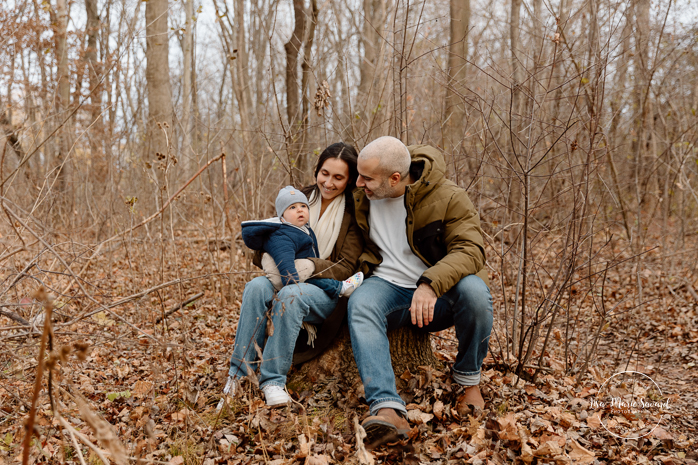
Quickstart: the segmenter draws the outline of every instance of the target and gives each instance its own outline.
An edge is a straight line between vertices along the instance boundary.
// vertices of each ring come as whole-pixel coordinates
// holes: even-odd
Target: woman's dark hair
[[[346,187],[344,192],[347,202],[347,206],[353,205],[352,193],[356,186],[356,181],[358,176],[357,165],[358,154],[353,146],[342,142],[338,142],[327,147],[321,154],[315,167],[314,176],[316,180],[321,168],[328,159],[339,159],[343,161],[347,164],[349,171],[349,175]],[[308,197],[314,192],[316,193],[316,200],[320,198],[320,193],[317,183],[305,187],[300,190]]]

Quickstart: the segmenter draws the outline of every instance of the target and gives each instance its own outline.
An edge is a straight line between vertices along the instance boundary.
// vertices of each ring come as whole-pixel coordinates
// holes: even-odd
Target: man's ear
[[[401,173],[395,172],[389,176],[389,182],[391,187],[395,187],[400,181],[402,178],[400,174]]]

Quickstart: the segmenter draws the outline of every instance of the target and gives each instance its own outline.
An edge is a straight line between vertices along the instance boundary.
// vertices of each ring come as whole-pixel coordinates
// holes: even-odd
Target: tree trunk
[[[462,152],[462,146],[464,135],[464,129],[465,109],[462,97],[465,91],[464,79],[465,79],[468,56],[468,42],[467,37],[470,18],[470,0],[450,0],[450,40],[448,64],[448,85],[447,85],[443,119],[445,127],[443,132],[444,136],[443,146],[446,152],[451,153],[455,156],[457,152]]]
[[[101,115],[102,109],[102,96],[100,87],[100,80],[102,69],[97,57],[97,50],[100,25],[97,0],[85,0],[87,22],[86,26],[87,38],[87,46],[85,54],[85,60],[88,66],[90,94],[90,119],[92,127],[90,140],[90,158],[93,166],[94,186],[100,185],[106,188],[107,182],[107,165],[101,145],[105,136],[103,120]]]
[[[648,64],[649,60],[650,6],[650,0],[637,0],[634,5],[636,23],[635,34],[636,53],[635,58],[636,77],[638,84],[635,88],[634,101],[638,113],[635,119],[635,137],[633,150],[635,158],[634,163],[634,181],[636,193],[637,209],[636,229],[635,236],[640,239],[643,235],[642,209],[651,210],[644,205],[647,192],[643,187],[644,169],[644,160],[646,144],[650,134],[648,126],[651,112],[650,108],[649,89],[650,85]],[[640,245],[641,240],[635,244]]]
[[[61,124],[69,114],[70,108],[70,81],[67,51],[67,40],[68,8],[66,0],[57,0],[56,4],[55,27],[55,41],[57,65],[57,93],[56,106],[58,117],[57,123]],[[67,158],[69,154],[71,144],[70,129],[70,121],[66,121],[59,133],[59,146],[56,158],[57,176],[57,192],[61,197],[61,203],[65,204],[72,212],[70,202],[65,196],[67,187],[69,183],[67,179],[69,171],[67,165]]]
[[[156,153],[167,154],[168,148],[164,130],[170,133],[171,129],[173,110],[171,94],[168,53],[168,0],[149,0],[146,4],[146,74],[148,99],[147,156],[152,161]],[[163,129],[157,127],[159,123],[163,125]]]
[[[305,27],[305,17],[304,4],[303,0],[293,0],[295,22],[293,31],[289,40],[284,46],[286,54],[286,80],[287,102],[287,117],[290,131],[294,131],[296,123],[299,119],[300,112],[299,101],[298,74],[298,57],[302,46]]]
[[[303,384],[309,381],[313,383],[320,383],[327,379],[337,379],[350,385],[361,380],[354,359],[349,334],[348,326],[344,324],[339,334],[332,345],[321,355],[301,365],[289,376],[289,385]],[[421,333],[406,327],[391,331],[388,333],[392,363],[398,389],[404,388],[404,383],[400,377],[408,370],[412,373],[417,373],[420,366],[428,366],[440,368],[440,362],[436,358],[432,349],[429,333]]]
[[[185,176],[189,176],[194,166],[193,157],[191,150],[191,105],[192,83],[192,52],[193,38],[192,31],[193,9],[193,0],[186,0],[185,7],[185,30],[182,45],[183,60],[182,91],[183,106],[182,110],[181,129],[183,133],[182,146],[181,154]]]
[[[290,165],[293,159],[297,161],[299,153],[298,137],[301,123],[300,118],[299,93],[298,68],[298,57],[302,46],[305,27],[305,21],[304,0],[293,0],[294,14],[294,29],[289,40],[284,46],[286,54],[286,78],[287,112],[288,127],[286,136],[287,140],[286,142]],[[290,181],[293,185],[295,176],[294,166],[289,166],[290,172]]]
[[[519,42],[520,38],[520,12],[522,0],[511,0],[510,23],[510,47],[511,59],[512,79],[514,88],[512,93],[513,103],[513,112],[520,116],[520,90],[517,88],[522,82],[521,64],[519,61],[518,51],[520,46]]]
[[[359,118],[355,133],[353,142],[362,141],[361,145],[365,145],[374,138],[371,131],[374,121],[378,115],[376,97],[379,92],[376,76],[376,70],[379,63],[379,58],[382,40],[378,31],[383,29],[387,14],[385,0],[364,0],[363,5],[364,21],[360,39],[363,46],[364,54],[362,58],[360,69],[360,81],[358,89],[358,107],[357,111]]]
[[[311,0],[311,7],[312,11],[311,20],[308,26],[308,32],[304,47],[304,56],[302,66],[302,92],[303,104],[301,130],[301,143],[299,148],[298,167],[300,174],[299,183],[304,184],[310,181],[309,174],[311,170],[311,163],[310,156],[307,152],[307,147],[306,143],[308,136],[308,132],[311,102],[310,95],[310,86],[312,79],[311,64],[312,50],[319,11],[317,4],[317,0]]]

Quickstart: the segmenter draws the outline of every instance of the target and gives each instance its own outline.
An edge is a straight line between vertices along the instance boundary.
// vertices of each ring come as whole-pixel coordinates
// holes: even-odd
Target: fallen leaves
[[[541,365],[547,368],[532,382],[493,368],[495,361],[482,374],[483,394],[487,402],[486,411],[460,417],[455,410],[458,391],[447,370],[422,367],[415,374],[405,371],[399,379],[404,382],[410,428],[408,439],[369,451],[364,447],[359,420],[368,408],[360,399],[365,396],[360,382],[352,386],[329,381],[293,388],[294,408],[268,410],[257,388],[257,375],[243,380],[239,393],[218,418],[212,412],[222,389],[235,331],[245,275],[233,283],[233,303],[223,307],[217,297],[207,297],[198,302],[196,316],[186,308],[162,325],[152,326],[140,313],[154,307],[153,318],[160,315],[159,307],[170,308],[178,302],[171,296],[149,299],[121,314],[167,345],[161,346],[102,313],[68,329],[80,333],[82,359],[63,364],[61,377],[72,380],[72,387],[84,394],[95,415],[103,420],[131,457],[167,464],[199,463],[206,465],[265,463],[279,465],[291,462],[316,465],[350,463],[403,463],[488,464],[519,463],[568,465],[602,463],[691,463],[695,458],[694,420],[679,408],[698,405],[698,400],[692,393],[692,381],[680,368],[698,361],[698,357],[687,344],[698,335],[690,325],[696,315],[694,310],[683,311],[684,322],[663,323],[670,352],[680,355],[682,362],[664,376],[684,385],[683,392],[671,392],[671,415],[662,425],[630,447],[612,438],[602,426],[602,411],[591,406],[606,378],[612,374],[604,365],[591,366],[578,386],[576,376],[564,375],[565,359],[561,354],[545,353]],[[26,410],[21,407],[22,379],[36,367],[35,351],[18,363],[8,366],[0,391],[0,461],[17,456],[17,444]],[[59,463],[63,444],[48,401],[44,397],[37,422],[43,435],[34,454],[36,462]],[[60,397],[66,421],[105,451],[111,436],[92,428],[75,405]],[[434,341],[438,359],[453,362],[457,350],[452,333],[444,332]],[[666,367],[655,362],[643,362],[646,369],[662,374]],[[71,343],[68,337],[56,334],[56,347]],[[96,463],[99,458],[85,449],[86,461]],[[565,333],[554,328],[553,337],[563,340]],[[660,326],[648,323],[648,329],[655,333]],[[103,287],[118,289],[118,281]],[[622,415],[616,421],[634,422]],[[186,261],[199,264],[205,257]],[[249,350],[263,352],[253,345]]]
[[[574,464],[585,465],[593,463],[595,459],[595,454],[591,451],[583,447],[575,440],[571,440],[570,443],[571,451],[569,452],[569,456]]]

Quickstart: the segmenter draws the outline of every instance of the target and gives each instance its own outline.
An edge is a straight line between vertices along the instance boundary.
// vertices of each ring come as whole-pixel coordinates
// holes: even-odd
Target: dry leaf
[[[540,443],[543,444],[547,442],[552,441],[556,442],[558,446],[562,447],[564,446],[566,442],[565,438],[556,434],[544,433],[539,439]]]
[[[184,462],[184,460],[182,456],[174,456],[176,457],[172,457],[168,463],[168,465],[182,465]]]
[[[572,460],[574,464],[581,464],[579,465],[589,464],[593,463],[595,459],[595,454],[581,446],[581,445],[574,440],[570,440],[571,452],[570,450],[569,456]]]
[[[547,457],[561,455],[562,451],[560,447],[556,441],[548,441],[538,448],[534,453],[535,456],[540,457]]]
[[[189,412],[186,408],[184,408],[178,412],[172,413],[171,417],[173,421],[178,422],[183,422],[184,420],[187,416]]]
[[[79,376],[79,380],[80,386],[82,391],[88,394],[92,394],[96,391],[95,390],[93,386],[92,381],[89,377],[82,375]]]
[[[408,419],[414,423],[421,423],[425,424],[435,416],[432,414],[428,414],[416,409],[414,410],[408,410],[407,415]]]
[[[373,455],[368,451],[366,449],[363,441],[366,437],[366,433],[362,426],[359,424],[357,415],[354,418],[354,423],[356,442],[356,455],[358,460],[360,464],[365,465],[374,465],[374,460]]]
[[[587,416],[586,422],[589,427],[594,430],[599,429],[601,426],[600,412],[595,412],[594,414],[588,417]]]
[[[154,383],[140,380],[136,381],[132,387],[131,391],[134,396],[141,397],[147,395],[151,391]]]
[[[672,440],[674,439],[672,435],[668,432],[662,428],[658,426],[652,432],[652,436],[657,438],[661,440]]]
[[[442,401],[438,400],[434,403],[432,410],[435,416],[440,420],[442,420],[444,412],[444,405]]]
[[[522,444],[521,453],[521,457],[520,455],[521,460],[525,462],[526,463],[531,463],[534,459],[534,457],[532,451],[530,447],[527,443],[523,443],[525,444]]]
[[[299,447],[300,451],[299,452],[296,456],[296,458],[301,458],[306,457],[309,455],[310,451],[310,446],[306,437],[305,434],[301,434],[298,438],[299,442]]]
[[[502,431],[516,431],[516,421],[514,413],[509,413],[507,416],[496,419],[499,424]]]
[[[560,416],[559,421],[560,425],[564,427],[564,428],[568,428],[576,424],[576,419],[573,414],[572,414],[568,412],[563,412]]]
[[[530,422],[530,429],[531,433],[536,433],[542,431],[554,432],[554,431],[550,422],[537,417]]]
[[[124,378],[129,374],[131,370],[129,365],[123,365],[116,367],[116,372],[119,378],[123,379]]]
[[[329,463],[328,457],[326,455],[322,454],[323,455],[314,455],[307,458],[305,462],[305,465],[328,465]]]

